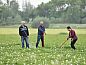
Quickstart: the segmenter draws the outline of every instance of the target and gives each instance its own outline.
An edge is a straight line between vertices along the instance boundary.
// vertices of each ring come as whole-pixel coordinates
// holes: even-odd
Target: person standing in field
[[[38,35],[37,39],[36,48],[37,48],[41,38],[42,46],[43,48],[44,46],[44,34],[47,34],[45,32],[45,28],[43,24],[45,23],[42,21],[41,21],[39,26],[38,29]]]
[[[24,40],[26,43],[26,48],[29,48],[29,44],[28,39],[29,33],[28,28],[25,24],[27,23],[25,21],[21,21],[21,24],[19,28],[19,35],[21,36],[22,48],[24,48]]]
[[[78,38],[74,30],[69,26],[67,28],[68,32],[69,30],[69,35],[67,39],[68,41],[70,37],[71,39],[71,48],[73,48],[75,50],[76,49],[74,45],[75,45],[75,44],[78,39]]]

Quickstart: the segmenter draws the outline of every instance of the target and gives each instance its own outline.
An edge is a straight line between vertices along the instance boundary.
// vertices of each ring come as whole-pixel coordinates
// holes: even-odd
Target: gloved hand
[[[69,37],[66,39],[69,40]]]

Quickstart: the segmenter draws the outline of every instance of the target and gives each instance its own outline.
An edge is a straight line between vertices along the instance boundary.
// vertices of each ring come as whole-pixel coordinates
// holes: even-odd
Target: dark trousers
[[[73,48],[75,50],[76,49],[75,46],[74,46],[77,40],[77,39],[73,40],[71,42],[71,48]]]
[[[43,48],[44,46],[44,36],[42,35],[38,35],[37,39],[36,48],[37,48],[40,41],[41,38],[42,46]]]

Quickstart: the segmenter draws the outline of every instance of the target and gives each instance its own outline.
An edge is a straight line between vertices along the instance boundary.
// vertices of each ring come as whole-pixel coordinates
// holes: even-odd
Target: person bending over
[[[75,44],[78,39],[78,38],[74,30],[69,26],[67,28],[68,32],[69,30],[69,35],[67,39],[68,41],[70,37],[71,39],[71,48],[73,48],[75,50],[76,49],[74,45],[75,45]]]

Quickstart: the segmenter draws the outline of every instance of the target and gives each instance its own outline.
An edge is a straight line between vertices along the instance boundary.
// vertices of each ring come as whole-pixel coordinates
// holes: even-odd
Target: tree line
[[[41,20],[42,18],[42,20],[46,18],[47,21],[45,22],[49,21],[48,22],[53,24],[64,23],[75,23],[73,24],[77,23],[80,24],[84,24],[86,23],[85,19],[86,21],[86,0],[52,0],[47,3],[43,3],[43,1],[40,5],[39,4],[37,8],[33,7],[30,3],[31,2],[27,2],[29,3],[25,2],[22,7],[22,11],[19,10],[19,3],[15,0],[9,1],[11,0],[7,0],[7,4],[6,2],[5,4],[0,0],[0,25],[6,25],[15,24],[19,24],[21,20],[23,20],[33,23],[38,20],[39,22],[39,18]]]

